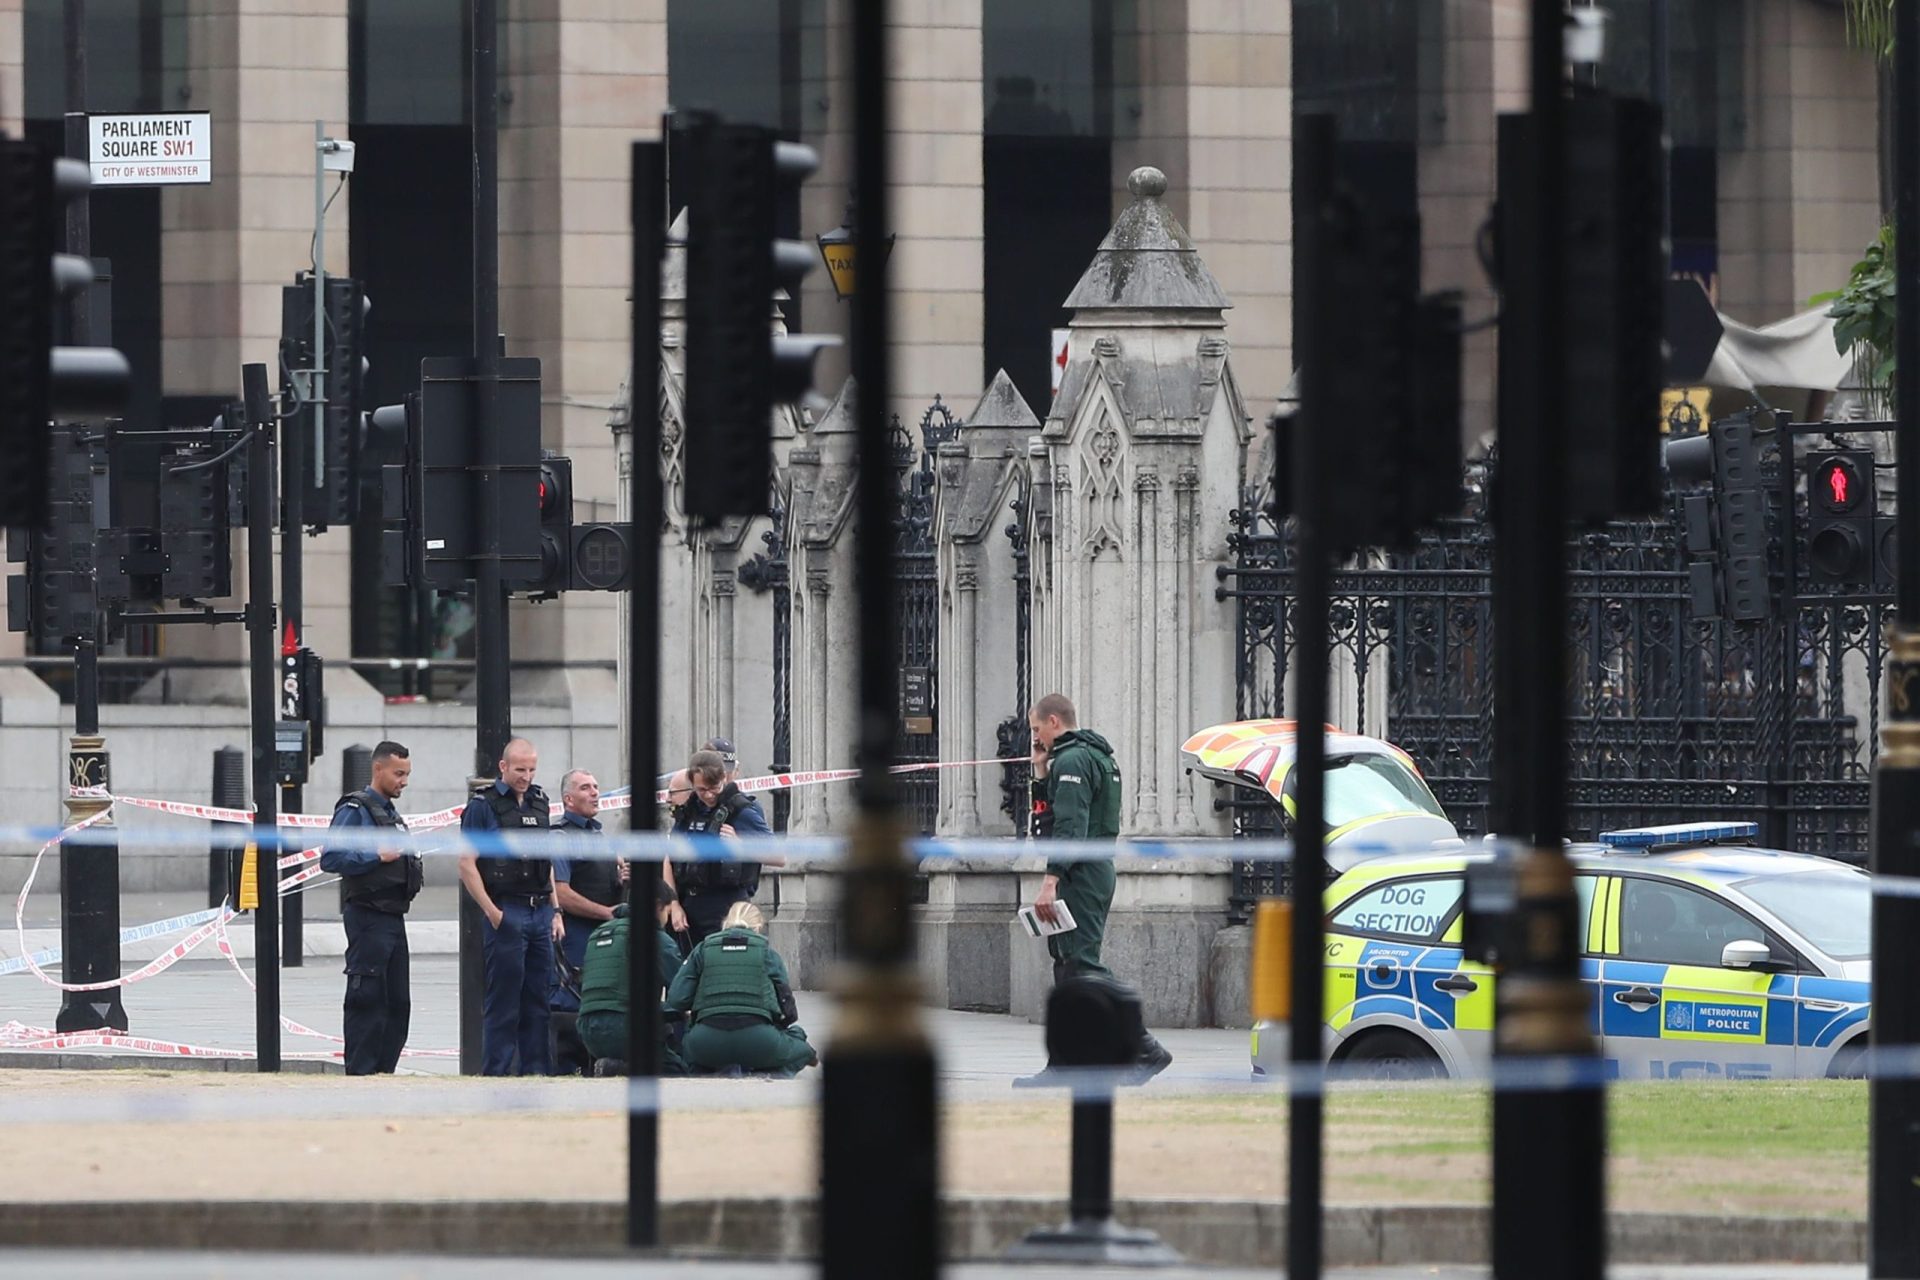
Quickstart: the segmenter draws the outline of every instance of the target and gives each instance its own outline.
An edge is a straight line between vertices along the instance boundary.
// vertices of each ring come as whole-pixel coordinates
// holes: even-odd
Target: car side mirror
[[[1732,969],[1752,969],[1768,967],[1773,958],[1771,950],[1765,942],[1747,939],[1737,939],[1727,943],[1723,949],[1721,966]]]

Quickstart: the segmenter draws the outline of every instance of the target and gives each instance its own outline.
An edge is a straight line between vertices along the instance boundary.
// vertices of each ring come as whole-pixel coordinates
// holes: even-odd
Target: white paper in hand
[[[1046,937],[1073,930],[1077,927],[1069,909],[1064,902],[1056,901],[1053,905],[1054,921],[1050,923],[1040,918],[1036,909],[1030,905],[1020,908],[1017,917],[1030,936],[1038,938]]]

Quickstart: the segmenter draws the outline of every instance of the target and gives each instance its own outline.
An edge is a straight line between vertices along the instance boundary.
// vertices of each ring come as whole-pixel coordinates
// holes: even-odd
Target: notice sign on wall
[[[90,145],[89,158],[94,186],[145,186],[212,182],[212,161],[210,115],[206,112],[153,114],[95,115],[89,118]]]

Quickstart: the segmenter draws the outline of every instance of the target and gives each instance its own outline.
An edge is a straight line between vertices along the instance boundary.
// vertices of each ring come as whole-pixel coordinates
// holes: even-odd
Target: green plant
[[[1848,38],[1856,46],[1873,52],[1877,58],[1891,58],[1894,44],[1893,16],[1895,0],[1846,0],[1846,17]]]
[[[1856,380],[1862,388],[1889,400],[1896,364],[1894,339],[1897,311],[1895,276],[1895,237],[1892,225],[1883,225],[1877,237],[1852,269],[1847,284],[1839,290],[1818,294],[1810,300],[1812,304],[1831,303],[1827,314],[1835,320],[1834,336],[1836,348],[1843,353],[1852,352]]]

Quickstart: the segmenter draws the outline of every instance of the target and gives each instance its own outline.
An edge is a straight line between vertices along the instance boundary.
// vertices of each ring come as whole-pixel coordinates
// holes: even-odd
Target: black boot
[[[1135,1064],[1135,1075],[1133,1083],[1144,1084],[1169,1066],[1173,1059],[1171,1053],[1148,1032],[1144,1037]]]

